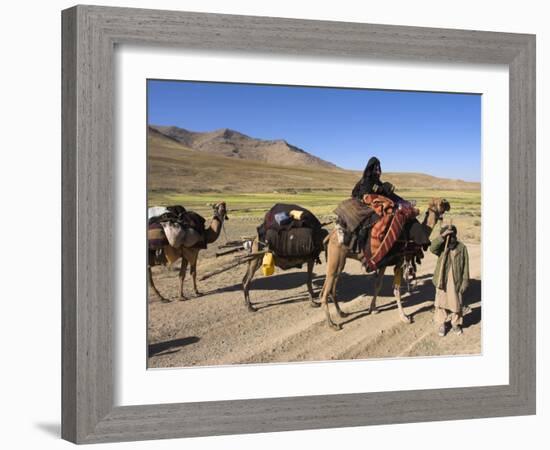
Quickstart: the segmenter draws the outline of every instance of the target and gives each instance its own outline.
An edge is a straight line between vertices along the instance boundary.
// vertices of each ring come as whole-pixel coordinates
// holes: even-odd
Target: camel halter
[[[437,221],[441,220],[442,214],[437,210],[430,206],[425,213],[425,220],[427,220],[430,211],[434,213],[436,222],[439,222]]]

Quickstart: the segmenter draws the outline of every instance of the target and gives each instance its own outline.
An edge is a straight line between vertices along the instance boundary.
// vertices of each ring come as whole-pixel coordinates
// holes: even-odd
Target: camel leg
[[[161,295],[156,286],[154,283],[151,266],[148,266],[148,276],[150,284],[154,291],[160,299],[163,302],[168,303],[172,301],[168,299]]]
[[[259,257],[252,260],[248,262],[247,270],[243,278],[243,289],[245,304],[250,312],[255,312],[256,308],[252,304],[250,300],[250,296],[249,292],[251,283],[255,273],[260,268],[262,259],[263,258]]]
[[[338,303],[336,295],[336,285],[337,287],[339,277],[343,271],[345,267],[346,261],[346,254],[341,252],[339,259],[338,268],[332,288],[331,294],[330,295],[335,306],[336,311],[340,318],[344,318],[348,316],[348,313],[343,312]]]
[[[194,293],[195,291],[196,296],[201,296],[202,294],[197,287],[197,283],[196,279],[197,275],[197,264],[199,252],[198,249],[191,248],[190,249],[183,247],[182,250],[182,260],[186,260],[190,267],[190,273],[192,278]]]
[[[253,306],[250,300],[250,296],[249,292],[251,283],[255,273],[261,266],[262,256],[257,256],[259,257],[253,259],[248,262],[247,269],[242,281],[243,285],[243,292],[245,300],[245,304],[250,312],[255,312],[256,310]],[[251,252],[254,253],[259,251],[259,243],[257,238],[252,242]]]
[[[315,302],[314,299],[314,295],[312,283],[313,275],[313,270],[315,262],[314,260],[311,260],[307,262],[307,287],[309,296],[310,304],[313,307],[319,307],[320,303]]]
[[[341,330],[341,325],[334,323],[331,318],[328,306],[329,292],[331,292],[333,288],[333,284],[335,283],[335,276],[331,273],[327,273],[326,277],[325,282],[321,291],[320,298],[320,302],[324,309],[327,322],[328,325],[335,330]]]
[[[194,291],[196,296],[198,297],[204,295],[199,291],[197,287],[197,283],[196,279],[197,275],[197,263],[195,260],[195,263],[191,265],[190,269],[190,273],[192,277]]]
[[[184,288],[184,282],[187,270],[188,262],[185,258],[182,257],[181,265],[179,273],[180,283],[180,301],[184,301],[188,298],[185,296],[183,286]]]
[[[394,284],[393,282],[394,290],[394,294],[397,303],[399,315],[401,321],[407,323],[411,323],[410,317],[406,315],[403,309],[401,299],[401,284],[403,272],[402,264],[397,264],[394,268]]]
[[[325,282],[321,291],[320,302],[324,309],[328,325],[335,330],[341,330],[341,325],[334,323],[331,318],[328,305],[328,301],[330,294],[335,292],[336,284],[338,276],[338,270],[342,264],[340,259],[344,258],[344,263],[347,253],[347,249],[338,244],[335,233],[331,233],[327,246],[327,265]],[[333,293],[333,301],[335,299]]]
[[[336,311],[340,318],[344,318],[348,316],[349,314],[343,311],[340,307],[336,297],[336,286],[338,282],[338,276],[337,276],[333,284],[333,288],[331,293],[330,296],[335,306]]]
[[[382,287],[384,275],[385,273],[386,267],[383,267],[378,270],[376,274],[375,283],[374,294],[370,304],[369,311],[370,314],[378,314],[379,311],[377,310],[376,303],[377,298]]]

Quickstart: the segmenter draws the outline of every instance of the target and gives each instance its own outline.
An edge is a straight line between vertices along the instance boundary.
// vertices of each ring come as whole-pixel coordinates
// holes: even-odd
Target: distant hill
[[[185,138],[182,133],[179,140],[173,136],[169,136],[151,127],[148,134],[148,188],[150,192],[164,193],[175,192],[185,193],[218,192],[298,192],[331,190],[335,191],[350,192],[361,176],[361,172],[340,169],[333,165],[325,167],[314,166],[284,165],[284,161],[272,163],[261,160],[230,157],[204,151],[199,151],[181,143]],[[383,173],[383,180],[394,184],[398,194],[408,189],[459,190],[480,190],[480,183],[440,178],[425,174],[411,173]]]
[[[482,185],[478,182],[470,182],[458,179],[441,178],[426,174],[410,172],[398,172],[400,173],[385,172],[382,176],[383,181],[387,181],[395,185],[397,189],[426,189],[449,190],[480,190]]]
[[[234,130],[225,128],[209,132],[195,132],[173,126],[152,126],[148,130],[157,132],[180,143],[186,147],[198,151],[238,159],[262,161],[267,163],[288,166],[301,166],[305,167],[339,169],[336,165],[313,155],[283,140],[264,140],[251,137]]]

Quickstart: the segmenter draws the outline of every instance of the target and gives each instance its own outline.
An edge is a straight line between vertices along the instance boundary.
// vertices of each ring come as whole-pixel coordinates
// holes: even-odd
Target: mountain
[[[158,126],[152,125],[148,127],[150,133],[159,133],[175,141],[192,150],[238,159],[261,161],[270,164],[297,167],[295,166],[329,169],[339,169],[336,165],[313,155],[283,140],[266,140],[254,138],[233,130],[225,128],[209,132],[195,132],[173,126]]]
[[[148,134],[148,191],[158,196],[177,192],[182,193],[228,192],[239,193],[271,193],[275,191],[282,193],[326,191],[341,191],[347,195],[361,176],[361,172],[339,169],[334,167],[288,166],[279,161],[273,164],[258,160],[222,156],[202,151],[197,151],[177,140],[174,136],[170,137],[151,127]],[[480,183],[440,178],[425,174],[411,173],[391,173],[385,172],[382,179],[395,184],[397,193],[407,198],[407,191],[420,189],[435,190],[480,191]],[[185,139],[185,135],[181,133],[180,139]]]

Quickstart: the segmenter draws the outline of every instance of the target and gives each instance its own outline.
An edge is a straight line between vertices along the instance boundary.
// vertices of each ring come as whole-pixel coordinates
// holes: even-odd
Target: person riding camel
[[[383,182],[379,179],[382,173],[379,159],[375,157],[371,157],[368,162],[365,168],[361,179],[356,184],[352,191],[352,196],[362,201],[364,196],[368,194],[378,194],[386,197],[395,202],[395,201],[404,200],[394,194],[394,186],[388,182]]]
[[[353,197],[363,202],[364,196],[370,194],[376,194],[381,195],[389,199],[397,205],[404,203],[411,204],[393,192],[395,189],[394,185],[388,182],[383,182],[380,178],[382,174],[381,164],[378,158],[373,156],[368,161],[363,173],[362,177],[356,184],[352,191],[352,197]],[[417,219],[408,222],[404,228],[408,239],[413,241],[427,250],[430,244],[427,231]]]

